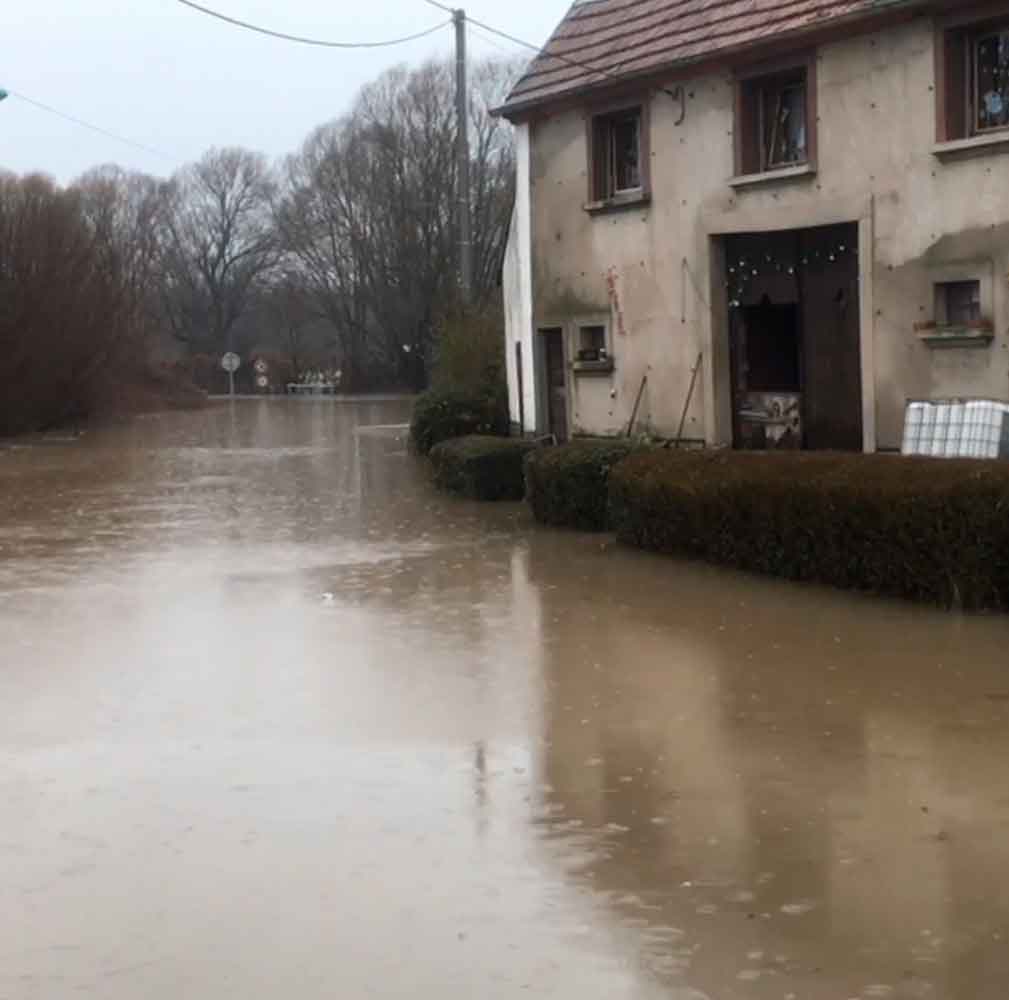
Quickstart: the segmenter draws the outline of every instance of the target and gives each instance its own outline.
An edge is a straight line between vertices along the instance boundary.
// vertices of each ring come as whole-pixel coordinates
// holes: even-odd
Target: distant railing
[[[334,382],[293,382],[287,384],[286,388],[287,394],[298,395],[335,395],[339,389],[339,384]]]

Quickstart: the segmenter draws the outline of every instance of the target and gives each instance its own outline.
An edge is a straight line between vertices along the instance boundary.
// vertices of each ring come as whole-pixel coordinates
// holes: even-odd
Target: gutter
[[[825,24],[815,24],[744,45],[731,47],[711,54],[684,59],[622,76],[611,77],[598,83],[586,84],[570,90],[514,103],[508,102],[489,111],[492,115],[514,122],[534,111],[542,111],[552,106],[565,104],[579,98],[637,82],[658,78],[703,66],[718,66],[781,44],[790,46],[808,37],[864,22],[868,25],[891,14],[909,13],[941,7],[935,0],[875,0],[871,8],[834,18]],[[558,59],[542,49],[533,61],[541,57]],[[591,63],[582,63],[583,68],[590,69]]]

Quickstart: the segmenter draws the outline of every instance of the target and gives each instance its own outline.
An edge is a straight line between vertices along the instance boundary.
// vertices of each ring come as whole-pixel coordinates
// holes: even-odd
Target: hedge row
[[[611,469],[632,452],[634,446],[626,440],[583,440],[556,447],[536,450],[527,457],[525,470],[527,499],[537,520],[545,524],[589,531],[605,531],[610,526],[608,514],[608,483]]]
[[[1009,609],[1009,463],[830,454],[773,454],[656,451],[629,456],[610,476],[611,515],[620,540],[646,549],[705,560],[798,581],[808,581],[968,609]]]
[[[475,499],[488,501],[509,500],[522,500],[524,493],[524,460],[535,445],[527,440],[474,435],[445,441],[435,446],[429,453],[438,487]]]

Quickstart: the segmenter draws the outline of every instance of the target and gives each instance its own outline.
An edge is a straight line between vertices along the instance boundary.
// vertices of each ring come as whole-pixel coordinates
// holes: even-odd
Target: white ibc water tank
[[[946,439],[946,446],[944,452],[944,457],[954,457],[958,455],[964,433],[965,407],[961,401],[949,404],[950,417],[949,422],[949,427]]]
[[[902,454],[950,458],[957,457],[981,459],[1009,459],[1009,404],[988,400],[972,400],[967,402],[949,401],[914,401],[907,404],[902,450]]]

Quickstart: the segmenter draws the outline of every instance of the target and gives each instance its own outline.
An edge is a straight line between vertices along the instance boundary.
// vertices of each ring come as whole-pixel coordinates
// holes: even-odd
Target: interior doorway
[[[729,349],[734,447],[742,449],[812,449],[861,450],[863,445],[858,244],[857,223],[826,227],[734,236],[724,240],[729,284]]]
[[[801,342],[798,305],[794,303],[773,304],[766,295],[760,304],[738,307],[733,318],[735,326],[731,344],[736,446],[743,449],[800,448],[803,441],[801,412],[802,386]]]

